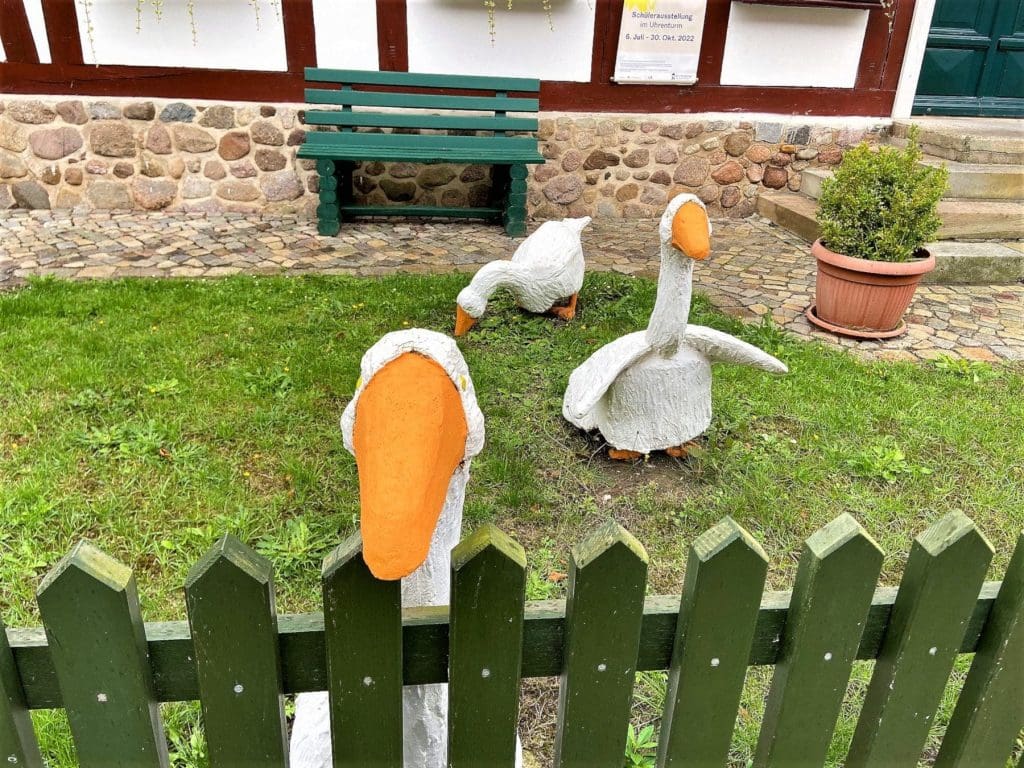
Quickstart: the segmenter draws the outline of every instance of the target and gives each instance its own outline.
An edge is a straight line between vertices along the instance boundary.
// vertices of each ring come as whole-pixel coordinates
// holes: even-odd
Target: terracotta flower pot
[[[814,324],[831,331],[860,338],[888,338],[902,334],[906,328],[902,318],[923,275],[935,268],[935,258],[923,249],[920,257],[907,262],[882,262],[850,257],[832,252],[818,240],[810,248],[818,264],[815,303],[808,309],[807,317]]]

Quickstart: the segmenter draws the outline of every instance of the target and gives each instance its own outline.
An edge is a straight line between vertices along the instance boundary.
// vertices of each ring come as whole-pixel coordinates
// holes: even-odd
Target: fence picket
[[[554,764],[560,768],[620,768],[623,760],[639,644],[648,561],[646,551],[634,537],[613,521],[609,521],[574,549],[571,556],[569,594],[566,607],[565,656],[561,679]]]
[[[150,670],[144,626],[140,612],[134,578],[131,570],[85,541],[78,543],[43,580],[36,595],[77,754],[80,768],[107,768],[113,764],[138,768],[168,765],[168,755]]]
[[[658,755],[658,766],[725,765],[746,673],[768,565],[768,558],[759,544],[731,518],[726,518],[694,540],[689,553],[670,669]]]
[[[10,766],[33,768],[43,768],[43,762],[38,747],[15,662],[7,637],[5,624],[0,618],[0,766],[5,759]]]
[[[363,560],[361,537],[357,532],[328,555],[323,564],[322,576],[328,680],[330,695],[333,762],[334,768],[368,766],[376,768],[401,768],[403,747],[402,704],[402,638],[401,581],[377,581]]]
[[[454,549],[451,556],[452,584],[450,627],[448,765],[452,768],[514,766],[520,685],[526,576],[526,555],[521,546],[491,524],[483,526]]]
[[[194,647],[200,698],[211,766],[284,766],[287,762],[286,732],[271,563],[230,534],[220,539],[191,569],[186,580],[185,594]]]
[[[824,765],[883,560],[882,550],[850,515],[843,514],[815,533],[806,541],[797,574],[780,653],[767,701],[754,766]]]
[[[916,767],[934,715],[948,679],[992,555],[991,545],[964,514],[954,511],[929,527],[913,544],[848,755],[847,768],[882,765],[887,768]]]
[[[1024,728],[1024,594],[1024,534],[1021,534],[1003,580],[1001,589],[983,631],[975,657],[947,729],[935,766],[941,768],[969,765],[976,768],[1003,768],[1012,752],[1015,738]]]

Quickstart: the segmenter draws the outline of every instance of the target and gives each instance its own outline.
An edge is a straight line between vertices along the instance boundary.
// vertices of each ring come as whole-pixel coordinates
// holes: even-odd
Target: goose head
[[[483,448],[484,424],[467,366],[454,341],[443,334],[419,328],[386,334],[363,355],[355,395],[343,413],[341,423],[345,447],[355,456],[359,478],[363,556],[368,567],[378,579],[398,580],[412,573],[426,560],[439,519],[448,509],[449,486],[466,481],[470,460]]]
[[[472,283],[471,283],[460,291],[457,297],[455,336],[462,336],[470,330],[484,313],[488,302],[487,297]]]
[[[703,202],[693,194],[685,193],[676,196],[669,203],[660,221],[659,232],[662,245],[662,255],[679,253],[698,261],[704,260],[709,256],[711,248],[710,239],[712,228]]]

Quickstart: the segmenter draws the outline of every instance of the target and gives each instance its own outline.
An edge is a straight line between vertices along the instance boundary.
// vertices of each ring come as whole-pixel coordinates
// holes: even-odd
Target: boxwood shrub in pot
[[[885,145],[875,148],[864,143],[846,152],[833,177],[824,181],[817,214],[822,236],[811,246],[818,265],[815,302],[807,311],[809,321],[831,331],[862,338],[890,338],[906,331],[902,318],[923,275],[934,268],[934,257],[923,248],[934,236],[942,223],[936,209],[949,181],[946,168],[922,165],[916,129],[912,129],[905,149]]]

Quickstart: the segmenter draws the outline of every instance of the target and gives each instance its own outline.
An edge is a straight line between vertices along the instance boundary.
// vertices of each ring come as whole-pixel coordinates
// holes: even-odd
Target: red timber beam
[[[0,37],[7,60],[35,64],[39,62],[38,54],[25,11],[23,0],[0,0]]]
[[[42,8],[51,57],[53,65],[82,65],[84,61],[75,0],[42,0]]]
[[[408,40],[406,0],[376,0],[376,9],[378,48],[378,68],[383,71],[408,71]]]

